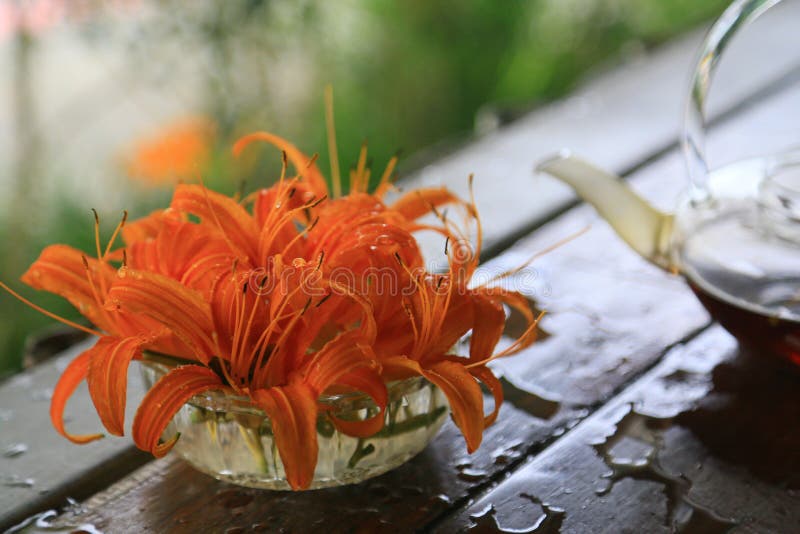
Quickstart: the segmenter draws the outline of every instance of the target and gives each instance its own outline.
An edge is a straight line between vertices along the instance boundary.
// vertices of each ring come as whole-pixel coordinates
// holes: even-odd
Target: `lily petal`
[[[209,190],[202,186],[193,184],[183,184],[176,187],[172,200],[171,207],[177,210],[195,215],[202,220],[202,224],[215,229],[228,239],[235,252],[240,252],[255,260],[257,251],[259,230],[254,218],[238,203],[231,198],[216,192]]]
[[[288,159],[294,166],[298,174],[306,179],[317,197],[321,197],[327,194],[327,185],[323,177],[316,164],[314,163],[294,145],[285,139],[272,133],[260,131],[242,137],[233,145],[233,152],[234,156],[238,156],[248,145],[255,141],[263,141],[273,145],[286,153]]]
[[[483,397],[480,387],[475,379],[463,365],[457,362],[444,360],[424,368],[417,362],[404,357],[393,357],[381,362],[384,368],[391,371],[393,367],[405,368],[421,375],[431,382],[440,387],[450,404],[453,419],[465,438],[468,452],[472,454],[480,445],[484,428],[483,405]]]
[[[252,393],[253,399],[270,417],[277,448],[284,466],[287,480],[294,491],[308,488],[313,478],[318,452],[316,425],[318,411],[316,394],[309,385],[301,381],[295,381],[289,385],[257,390]]]
[[[88,349],[72,360],[62,374],[55,386],[51,400],[50,415],[53,426],[58,433],[74,443],[83,444],[102,438],[103,434],[76,435],[68,433],[65,429],[63,414],[67,401],[81,382],[86,378],[91,360],[94,355],[93,349]]]
[[[165,210],[157,210],[144,217],[128,223],[120,230],[124,241],[128,245],[154,237],[158,234],[159,230],[164,222],[168,220],[177,221],[186,221],[186,215],[174,210],[167,209]]]
[[[161,436],[177,411],[194,396],[209,390],[220,389],[225,387],[219,377],[210,369],[196,365],[186,365],[175,368],[165,375],[147,392],[134,418],[132,433],[134,441],[139,448],[150,452],[156,457],[162,457],[172,448],[180,435],[177,435],[163,443],[158,443]]]
[[[124,435],[124,421],[127,386],[127,373],[130,361],[141,356],[142,346],[148,341],[143,337],[131,337],[122,339],[110,337],[104,337],[99,339],[96,345],[91,349],[92,355],[88,370],[87,381],[89,392],[99,416],[107,430],[112,434],[120,436]]]
[[[475,361],[482,360],[490,356],[501,337],[505,327],[505,312],[500,302],[477,294],[473,300],[474,312],[474,322],[470,344],[470,359]]]
[[[388,394],[386,386],[380,375],[373,369],[362,367],[353,370],[337,379],[337,384],[349,387],[370,396],[378,407],[379,411],[376,415],[361,421],[344,420],[331,413],[329,415],[335,427],[348,436],[364,438],[372,436],[383,428],[385,420],[385,410],[388,403]]]
[[[199,293],[184,286],[178,282],[161,275],[121,268],[118,277],[108,294],[108,308],[113,309],[120,309],[149,316],[168,328],[182,341],[194,350],[196,359],[206,364],[215,350],[215,344],[212,338],[213,324],[209,305]]]
[[[487,366],[477,366],[470,369],[470,373],[481,381],[491,392],[494,398],[494,409],[490,414],[484,417],[484,426],[487,427],[491,425],[495,422],[504,399],[504,394],[501,382],[497,378]]]
[[[84,261],[85,253],[77,249],[64,245],[52,245],[45,248],[37,259],[21,277],[22,281],[34,289],[47,291],[65,298],[94,324],[106,331],[113,328],[95,297],[88,279]],[[96,288],[107,287],[114,278],[114,268],[93,258],[87,258],[87,263]]]
[[[338,336],[327,344],[311,358],[306,366],[305,380],[319,395],[336,382],[340,377],[361,366],[374,366],[375,358],[368,346],[359,343],[360,339],[356,331],[348,331]]]
[[[436,188],[427,188],[417,189],[405,194],[392,205],[391,209],[402,214],[407,220],[414,220],[432,211],[439,206],[450,203],[462,201],[445,187],[440,187]]]

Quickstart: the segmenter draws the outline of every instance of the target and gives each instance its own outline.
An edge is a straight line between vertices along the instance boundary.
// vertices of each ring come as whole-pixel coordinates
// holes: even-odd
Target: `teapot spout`
[[[563,153],[544,161],[537,166],[537,171],[547,173],[570,185],[582,199],[591,204],[598,212],[613,228],[621,238],[643,257],[660,267],[673,272],[677,270],[670,257],[670,248],[674,217],[655,208],[645,200],[632,191],[620,178],[570,154]]]

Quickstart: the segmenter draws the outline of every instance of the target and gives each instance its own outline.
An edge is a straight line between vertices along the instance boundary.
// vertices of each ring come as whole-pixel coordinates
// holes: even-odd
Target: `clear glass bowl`
[[[264,412],[250,404],[249,399],[214,391],[196,396],[179,410],[165,432],[165,437],[180,431],[180,437],[173,450],[197,469],[221,480],[242,486],[283,490],[290,489],[273,437],[271,422]],[[438,387],[419,377],[388,383],[389,398],[384,429],[369,438],[350,437],[338,431],[331,422],[327,414],[321,411],[317,421],[318,459],[310,489],[322,488],[356,483],[381,474],[401,465],[424,449],[446,420],[449,411],[446,398]],[[323,395],[318,402],[329,406],[337,417],[350,420],[362,420],[379,412],[371,398],[358,392],[337,395]],[[142,361],[140,367],[145,387],[149,388],[171,368],[162,364]]]

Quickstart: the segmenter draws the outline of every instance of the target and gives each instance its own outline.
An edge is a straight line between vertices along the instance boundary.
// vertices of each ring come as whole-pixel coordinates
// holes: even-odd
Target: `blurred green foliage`
[[[181,54],[202,45],[208,53],[207,113],[219,126],[218,148],[206,179],[215,187],[232,193],[239,185],[229,178],[230,162],[226,155],[230,141],[243,132],[268,129],[295,141],[303,151],[320,153],[321,169],[328,169],[322,90],[326,82],[334,85],[337,134],[343,173],[354,163],[363,140],[368,140],[376,175],[395,152],[414,153],[443,142],[464,140],[473,132],[477,113],[485,109],[509,118],[569,92],[591,70],[643,52],[682,31],[720,14],[728,0],[469,0],[349,0],[341,1],[213,0],[190,4],[173,0],[157,3],[161,11],[137,32],[129,47],[133,68],[144,70],[164,43],[176,44]],[[0,278],[12,283],[49,243],[63,242],[90,251],[94,245],[90,207],[66,200],[50,203],[41,221],[31,212],[24,217],[25,231],[5,218],[0,219]],[[19,368],[25,337],[51,321],[7,296],[0,296],[0,372]],[[78,314],[59,298],[20,289],[27,296],[56,313],[75,319]],[[250,188],[266,184],[264,176],[277,176],[277,153],[259,159]],[[166,204],[168,191],[160,191],[131,202],[132,216]],[[108,235],[120,214],[102,213]],[[253,84],[242,82],[242,64],[259,66],[247,72]],[[267,88],[279,86],[283,80],[285,89],[271,93]],[[103,29],[93,28],[94,39]]]

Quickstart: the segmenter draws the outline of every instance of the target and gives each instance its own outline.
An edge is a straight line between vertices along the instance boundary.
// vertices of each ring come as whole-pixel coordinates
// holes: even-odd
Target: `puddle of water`
[[[501,534],[554,534],[560,531],[565,515],[565,510],[547,505],[535,497],[526,493],[520,493],[520,497],[541,507],[542,513],[533,523],[525,527],[519,528],[501,527],[494,505],[490,504],[481,511],[470,515],[471,525],[467,530],[472,533]]]
[[[724,533],[736,525],[735,521],[720,516],[690,499],[688,495],[691,487],[691,481],[682,475],[668,473],[659,463],[658,454],[663,445],[662,433],[673,424],[674,418],[661,418],[639,413],[633,407],[618,421],[613,432],[601,441],[593,443],[592,446],[611,471],[602,476],[607,480],[606,486],[596,489],[597,496],[607,495],[619,481],[627,478],[655,482],[663,485],[663,491],[667,499],[667,513],[664,524],[675,532],[695,532],[702,525],[702,532],[710,534]]]
[[[30,517],[13,527],[7,530],[5,534],[35,534],[44,533],[51,534],[55,533],[68,534],[103,534],[103,532],[94,525],[90,523],[70,524],[63,524],[58,521],[58,513],[54,510],[49,510]]]

